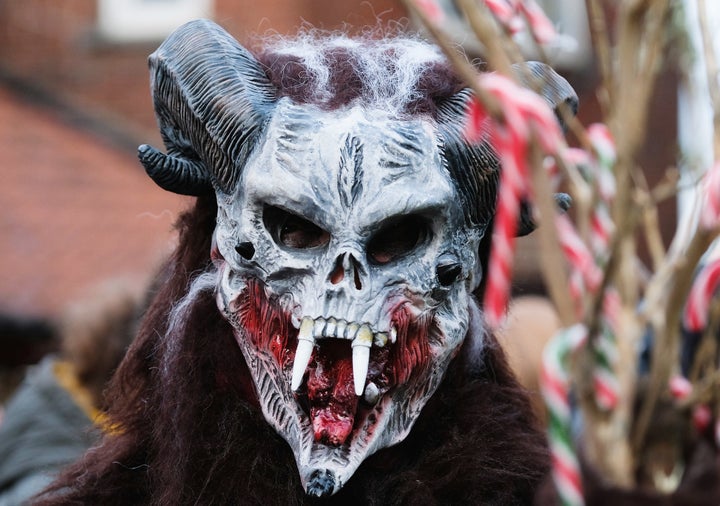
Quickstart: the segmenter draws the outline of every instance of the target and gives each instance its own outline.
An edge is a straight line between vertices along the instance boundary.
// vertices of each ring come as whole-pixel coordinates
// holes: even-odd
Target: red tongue
[[[332,359],[320,352],[310,368],[307,387],[310,411],[316,441],[335,446],[341,445],[346,441],[352,430],[358,401],[354,391],[353,376],[351,358],[347,356]]]

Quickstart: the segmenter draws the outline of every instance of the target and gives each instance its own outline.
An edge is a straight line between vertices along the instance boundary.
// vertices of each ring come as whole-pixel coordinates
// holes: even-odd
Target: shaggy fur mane
[[[310,103],[328,109],[334,109],[358,101],[370,108],[377,108],[395,115],[434,114],[438,103],[461,90],[463,85],[437,47],[418,38],[370,35],[354,39],[341,33],[330,37],[322,33],[309,31],[293,39],[280,38],[267,44],[264,50],[257,55],[272,82],[278,88],[280,96],[286,96],[298,103]]]

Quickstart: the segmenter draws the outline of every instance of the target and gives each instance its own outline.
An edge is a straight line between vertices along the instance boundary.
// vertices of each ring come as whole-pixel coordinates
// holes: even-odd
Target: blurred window
[[[110,42],[127,43],[162,40],[177,27],[187,21],[199,18],[209,18],[212,14],[212,0],[98,0],[98,27],[101,36]]]

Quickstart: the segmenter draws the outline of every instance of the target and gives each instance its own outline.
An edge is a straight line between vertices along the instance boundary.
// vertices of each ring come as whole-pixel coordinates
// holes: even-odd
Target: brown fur
[[[118,433],[106,436],[100,447],[90,450],[83,459],[66,470],[39,504],[123,504],[179,505],[184,504],[313,504],[303,493],[290,449],[265,421],[256,405],[245,363],[229,326],[217,311],[212,294],[205,293],[194,302],[186,325],[167,342],[164,336],[170,309],[184,294],[193,275],[209,269],[208,255],[216,210],[212,195],[199,198],[195,209],[181,218],[179,247],[161,276],[165,282],[149,309],[138,336],[112,382],[109,393],[112,399],[111,418],[121,428]],[[446,378],[405,441],[368,459],[339,493],[319,504],[529,504],[536,486],[547,470],[548,461],[542,433],[538,429],[526,396],[510,372],[504,354],[493,337],[489,337],[482,357],[472,356],[465,348],[452,364]]]
[[[331,100],[323,101],[317,97],[308,77],[309,73],[301,59],[296,56],[264,52],[259,54],[258,58],[262,63],[269,78],[278,91],[279,95],[291,98],[294,102],[304,104],[311,103],[327,109],[336,109],[347,105],[367,93],[366,84],[352,53],[342,48],[331,48],[323,53],[332,80],[330,84],[332,96]],[[463,83],[447,64],[433,64],[424,69],[418,79],[417,88],[417,98],[406,105],[405,112],[411,115],[428,114],[435,116],[438,103],[453,96],[464,87]],[[373,39],[368,39],[364,41],[370,48]]]

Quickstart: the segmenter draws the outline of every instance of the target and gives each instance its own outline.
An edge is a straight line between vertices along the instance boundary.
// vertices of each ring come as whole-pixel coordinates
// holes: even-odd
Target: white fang
[[[368,325],[362,325],[358,330],[356,336],[352,342],[352,357],[354,386],[356,395],[359,396],[363,395],[369,366],[370,349],[373,341],[373,333]]]
[[[302,381],[303,376],[311,358],[315,342],[313,335],[314,321],[310,318],[306,317],[302,320],[298,334],[298,344],[296,349],[291,382],[291,387],[292,391],[296,391],[299,387]]]

